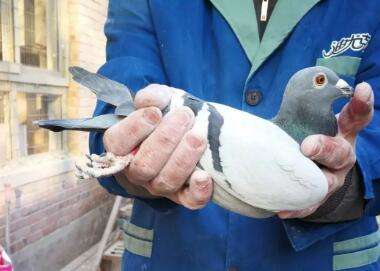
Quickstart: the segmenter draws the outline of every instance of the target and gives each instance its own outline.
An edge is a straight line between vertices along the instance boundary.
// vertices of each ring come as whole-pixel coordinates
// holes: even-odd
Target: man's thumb
[[[374,108],[374,95],[371,87],[368,83],[364,82],[357,85],[355,91],[354,95],[350,102],[344,106],[338,118],[338,123],[339,133],[344,137],[349,140],[354,140],[357,133],[370,123],[372,119]]]

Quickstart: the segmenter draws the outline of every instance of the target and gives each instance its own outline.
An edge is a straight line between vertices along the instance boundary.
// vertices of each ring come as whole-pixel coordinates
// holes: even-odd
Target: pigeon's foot
[[[103,177],[110,176],[117,173],[121,171],[128,166],[134,154],[129,154],[125,156],[116,156],[112,153],[108,152],[109,153],[104,153],[100,155],[93,154],[89,155],[86,155],[87,161],[84,163],[76,163],[76,170],[75,175],[80,179],[98,178]]]

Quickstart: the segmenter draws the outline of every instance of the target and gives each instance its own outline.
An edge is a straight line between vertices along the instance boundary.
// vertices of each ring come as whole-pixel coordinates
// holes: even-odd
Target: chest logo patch
[[[326,50],[321,51],[324,58],[331,58],[331,57],[339,55],[347,51],[347,50],[360,51],[364,50],[368,45],[370,40],[371,40],[371,35],[368,33],[356,33],[358,34],[353,34],[352,33],[350,37],[344,37],[338,41],[333,41],[330,46],[330,50],[326,52]]]

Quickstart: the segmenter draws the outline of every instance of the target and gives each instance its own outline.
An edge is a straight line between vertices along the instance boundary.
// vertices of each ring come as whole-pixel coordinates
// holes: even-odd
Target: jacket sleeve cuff
[[[380,176],[380,159],[374,164],[368,161],[368,154],[365,148],[358,144],[357,145],[357,159],[359,167],[363,177],[364,191],[364,197],[366,201],[365,207],[364,214],[368,216],[375,216],[380,214],[380,179],[377,177]]]
[[[346,217],[344,213],[348,213],[352,214],[352,212],[340,212],[339,205],[337,203],[338,207],[331,212],[327,212],[318,217],[309,216],[310,219],[301,220],[299,219],[295,219],[283,220],[284,228],[293,247],[297,252],[310,246],[316,242],[324,239],[358,222],[359,215],[352,217]],[[348,187],[343,195],[342,201],[344,197],[348,196],[346,204],[343,209],[349,206],[359,208],[357,213],[361,215],[366,215],[368,211],[373,204],[374,198],[374,189],[372,181],[372,175],[369,169],[366,165],[366,156],[364,150],[360,148],[360,143],[357,146],[357,161],[355,168],[352,172],[352,176],[348,176],[349,178],[351,188]],[[339,214],[343,214],[344,217],[339,217]],[[344,221],[350,219],[355,219],[357,220]],[[338,211],[340,213],[334,213],[334,211]],[[357,203],[357,206],[353,206]]]
[[[296,251],[300,251],[305,249],[317,242],[326,238],[352,225],[358,222],[355,220],[347,222],[335,223],[326,223],[328,224],[308,222],[297,219],[288,219],[286,220],[282,220],[284,227],[291,244]]]
[[[363,178],[364,192],[364,197],[366,200],[370,200],[374,198],[373,181],[373,176],[379,175],[380,177],[380,171],[378,168],[379,173],[377,174],[373,173],[374,168],[369,166],[369,161],[367,161],[368,154],[367,154],[365,149],[361,144],[357,144],[356,151],[357,159],[357,163],[360,169]]]
[[[363,178],[353,177],[351,185],[352,187],[349,193],[344,195],[346,198],[346,204],[340,205],[331,212],[328,212],[316,217],[310,216],[309,219],[294,219],[282,220],[287,235],[293,247],[297,252],[307,248],[315,243],[328,237],[356,223],[363,214],[364,204],[364,199],[361,197],[363,192],[359,192],[361,196],[353,190],[362,185]],[[353,212],[351,210],[347,211],[347,209],[352,207],[357,209],[357,212],[354,212],[355,217],[352,217]],[[358,206],[354,205],[358,204]]]
[[[312,214],[302,219],[305,221],[317,223],[333,223],[347,221],[357,219],[363,216],[365,201],[363,195],[363,178],[359,168],[356,163],[347,175],[343,186],[334,193]]]

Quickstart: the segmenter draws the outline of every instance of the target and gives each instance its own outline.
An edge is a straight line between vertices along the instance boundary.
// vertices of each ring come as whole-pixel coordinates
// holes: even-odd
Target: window
[[[61,105],[61,97],[57,95],[28,93],[20,92],[17,95],[18,134],[19,142],[20,156],[24,156],[62,149],[62,135],[59,133],[53,133],[48,131],[48,130],[37,127],[33,122],[37,120],[62,118]]]
[[[46,14],[45,3],[41,1],[27,0],[20,0],[24,2],[23,13],[20,19],[23,20],[24,30],[21,34],[23,37],[22,47],[20,45],[21,63],[28,65],[44,68],[48,67],[47,66],[46,59]]]
[[[1,92],[0,93],[0,125],[5,123],[5,94]]]
[[[13,21],[13,16],[12,18],[13,11],[12,0],[0,0],[0,46],[0,60],[3,61],[14,62],[14,42]]]
[[[8,140],[10,139],[9,134],[10,133],[9,126],[9,107],[8,96],[6,92],[4,92],[0,91],[0,165],[2,164],[10,158],[10,143]]]
[[[0,56],[0,60],[3,60],[3,54],[2,43],[3,45],[2,40],[2,18],[1,14],[2,12],[0,12]],[[0,11],[1,11],[2,7],[3,4],[2,4],[0,0]]]
[[[27,65],[55,71],[58,71],[58,54],[59,50],[58,45],[58,6],[59,0],[0,0],[0,61],[15,62]],[[14,43],[14,37],[17,37],[17,44]],[[15,9],[17,14],[12,14]],[[15,57],[15,46],[17,54]]]
[[[63,68],[64,61],[59,61],[59,49],[61,47],[62,59],[66,53],[65,46],[59,47],[59,41],[66,42],[66,35],[59,35],[66,27],[58,21],[59,5],[64,7],[64,1],[58,0],[0,0],[0,60],[2,69],[0,73],[8,73],[8,67],[13,67],[11,81],[0,81],[0,165],[11,160],[26,156],[64,150],[63,143],[64,135],[47,131],[36,126],[33,121],[44,119],[62,118],[63,102],[66,97],[65,93],[67,89],[66,83],[55,81],[61,79],[65,81],[64,75],[61,77],[60,72]],[[17,74],[17,70],[22,72],[24,74]],[[25,66],[19,70],[20,65]]]
[[[58,34],[57,11],[57,4],[56,0],[19,0],[19,23],[22,30],[20,34],[21,38],[20,47],[20,62],[23,64],[53,70],[57,70],[58,62]]]

